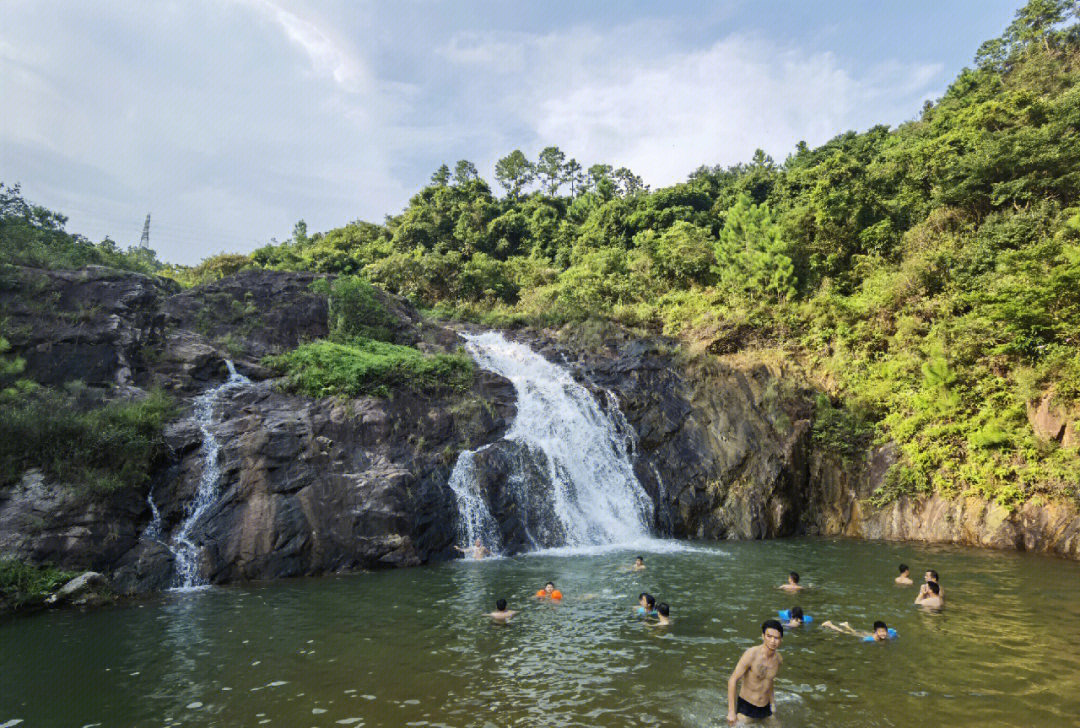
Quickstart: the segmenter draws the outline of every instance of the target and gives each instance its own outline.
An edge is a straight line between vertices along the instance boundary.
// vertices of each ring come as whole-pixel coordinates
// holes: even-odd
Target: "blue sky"
[[[555,143],[585,166],[599,162],[629,167],[655,187],[681,181],[698,166],[745,162],[759,146],[781,161],[801,139],[815,146],[843,131],[912,119],[927,99],[937,98],[985,39],[997,36],[1010,21],[1021,0],[922,2],[470,2],[303,2],[272,0],[143,3],[5,0],[0,35],[0,182],[21,182],[25,197],[69,215],[68,229],[99,241],[107,234],[122,245],[137,243],[146,212],[152,212],[151,243],[163,260],[191,264],[221,251],[247,252],[273,238],[286,239],[300,217],[315,231],[398,212],[440,163],[469,158],[491,182],[494,161],[517,147],[533,158],[542,147]]]

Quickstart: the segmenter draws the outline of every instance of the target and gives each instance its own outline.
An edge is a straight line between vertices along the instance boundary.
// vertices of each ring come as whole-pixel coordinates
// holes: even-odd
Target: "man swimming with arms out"
[[[791,592],[801,591],[804,587],[799,584],[800,578],[799,574],[793,571],[789,573],[788,581],[777,588]]]
[[[910,569],[906,564],[902,563],[899,566],[900,575],[895,578],[894,580],[897,585],[906,586],[912,585],[913,581],[910,577]]]
[[[728,680],[728,707],[727,722],[733,726],[738,721],[758,720],[773,715],[774,681],[782,663],[782,658],[778,652],[783,636],[783,628],[777,619],[769,619],[762,624],[762,644],[746,649]]]
[[[638,571],[645,570],[646,568],[643,557],[639,555],[635,559],[633,566],[631,568],[632,571]]]
[[[455,549],[474,559],[479,560],[491,555],[491,551],[487,547],[483,545],[481,539],[476,539],[472,547],[466,549],[456,545],[453,545]]]

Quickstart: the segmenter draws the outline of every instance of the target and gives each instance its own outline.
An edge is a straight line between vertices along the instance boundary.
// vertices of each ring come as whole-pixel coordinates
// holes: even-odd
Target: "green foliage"
[[[788,254],[788,243],[784,241],[780,226],[773,221],[767,205],[753,205],[747,195],[742,195],[726,213],[723,226],[714,249],[716,261],[714,269],[721,287],[742,290],[752,299],[762,296],[778,299],[785,299],[795,295],[794,265]]]
[[[358,336],[385,341],[392,339],[392,326],[394,321],[378,298],[372,285],[362,278],[353,276],[342,276],[327,285],[329,329],[332,340],[340,343],[350,341]]]
[[[464,389],[473,381],[474,369],[471,359],[463,354],[444,354],[426,355],[413,348],[358,337],[348,344],[328,341],[311,342],[284,354],[266,358],[265,363],[286,376],[288,390],[314,397],[375,395],[388,397],[392,390],[402,388],[418,391],[449,389]]]
[[[163,426],[176,412],[174,402],[163,393],[155,392],[141,400],[108,403],[103,405],[85,401],[85,394],[77,386],[64,391],[37,386],[30,382],[20,382],[0,393],[0,486],[6,486],[18,480],[27,469],[38,468],[49,478],[78,489],[99,494],[123,488],[140,488],[147,482],[152,466],[164,453]]]
[[[0,604],[5,603],[15,607],[41,603],[44,599],[57,590],[67,582],[76,577],[79,573],[60,570],[48,565],[35,565],[12,559],[0,559]]]
[[[153,250],[131,247],[125,252],[120,250],[116,243],[107,237],[99,244],[94,244],[82,236],[68,233],[63,229],[68,219],[61,214],[29,202],[23,198],[19,184],[10,186],[0,183],[0,261],[11,264],[50,269],[74,269],[93,264],[151,274],[158,272],[162,267]]]
[[[17,376],[25,369],[25,360],[20,357],[8,355],[11,349],[10,344],[6,338],[0,335],[0,382],[4,382],[6,378]]]
[[[248,256],[238,254],[222,253],[204,260],[198,265],[193,267],[179,266],[169,266],[161,270],[161,274],[174,280],[186,287],[215,282],[240,271],[252,267],[252,261]]]

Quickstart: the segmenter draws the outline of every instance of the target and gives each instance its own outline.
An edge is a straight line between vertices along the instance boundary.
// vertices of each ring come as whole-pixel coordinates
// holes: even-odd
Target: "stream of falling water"
[[[202,517],[218,498],[221,475],[219,460],[220,444],[212,429],[215,405],[222,396],[251,384],[250,380],[238,372],[231,361],[225,360],[229,375],[226,381],[216,387],[207,390],[195,399],[193,416],[202,434],[203,469],[193,499],[186,505],[184,519],[171,539],[165,538],[161,514],[151,494],[147,497],[152,513],[152,519],[143,536],[153,539],[165,545],[174,555],[173,589],[191,589],[204,585],[199,568],[199,547],[193,540],[193,531]]]
[[[505,439],[520,444],[525,455],[544,476],[545,497],[558,524],[525,535],[536,547],[585,546],[634,543],[648,537],[654,506],[633,471],[634,437],[613,400],[609,399],[609,416],[586,388],[574,380],[568,370],[548,361],[525,345],[508,341],[497,331],[465,336],[466,348],[481,367],[508,378],[517,394],[517,415]],[[448,483],[456,496],[460,518],[459,543],[465,545],[478,540],[497,553],[502,546],[497,523],[481,488],[476,469],[476,450],[461,453]],[[519,508],[527,507],[526,493],[516,492],[530,481],[519,472],[509,474],[510,491]],[[559,534],[560,543],[545,542],[544,534]]]

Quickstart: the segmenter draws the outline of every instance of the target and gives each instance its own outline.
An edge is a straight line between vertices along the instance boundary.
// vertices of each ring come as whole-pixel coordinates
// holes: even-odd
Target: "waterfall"
[[[648,537],[654,506],[633,471],[634,436],[609,392],[609,416],[586,388],[573,380],[568,370],[545,359],[524,345],[507,341],[500,333],[490,332],[465,336],[466,348],[480,367],[508,378],[515,388],[518,412],[504,440],[515,444],[519,457],[512,458],[506,485],[517,512],[528,514],[531,525],[526,528],[526,539],[533,547],[578,546],[637,542]],[[484,449],[462,452],[448,481],[457,498],[460,520],[459,542],[471,545],[477,538],[495,552],[502,548],[498,525],[485,494],[476,461]],[[541,483],[529,473],[539,473]]]
[[[192,540],[192,531],[201,518],[217,499],[221,473],[219,463],[220,444],[211,428],[213,421],[215,405],[221,396],[250,384],[250,380],[237,372],[232,362],[227,360],[228,378],[224,383],[206,391],[195,399],[194,418],[202,433],[203,470],[194,496],[185,509],[185,517],[173,539],[174,547],[170,547],[175,556],[174,567],[176,588],[187,589],[205,584],[199,573],[198,557],[199,548]]]

